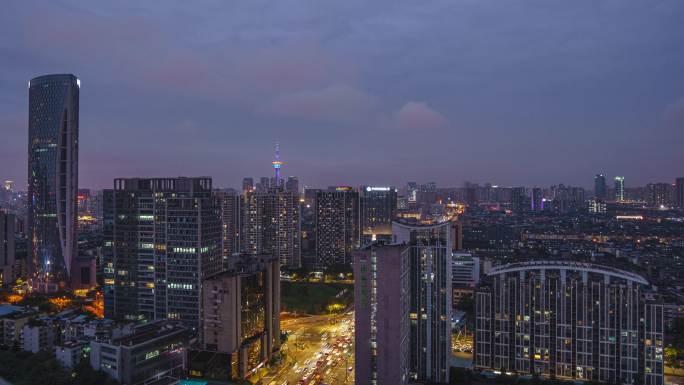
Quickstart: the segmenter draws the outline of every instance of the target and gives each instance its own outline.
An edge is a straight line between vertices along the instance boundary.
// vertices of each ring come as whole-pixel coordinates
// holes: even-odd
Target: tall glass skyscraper
[[[594,188],[595,198],[600,199],[605,199],[607,194],[606,193],[606,180],[604,175],[602,174],[596,174],[594,178]]]
[[[615,200],[619,202],[621,202],[625,201],[625,189],[624,180],[625,180],[624,176],[615,176],[614,180],[615,184]]]
[[[38,76],[29,82],[28,199],[28,215],[27,226],[29,241],[28,270],[31,281],[35,288],[42,291],[52,291],[70,284],[73,263],[77,254],[77,222],[79,103],[80,82],[74,75],[68,74]]]

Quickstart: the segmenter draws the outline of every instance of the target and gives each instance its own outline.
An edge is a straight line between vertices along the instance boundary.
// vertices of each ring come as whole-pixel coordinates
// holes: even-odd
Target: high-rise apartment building
[[[409,204],[414,204],[417,202],[418,190],[418,186],[416,182],[408,182],[407,185],[407,195]]]
[[[550,190],[552,200],[548,203],[552,206],[553,211],[563,214],[573,212],[581,211],[586,209],[585,198],[585,192],[583,188],[579,187],[566,186],[562,184],[552,186]]]
[[[602,200],[605,200],[607,196],[606,180],[604,175],[602,174],[596,174],[594,178],[594,192],[595,198]]]
[[[0,209],[0,287],[12,282],[16,279],[15,264],[15,231],[16,215],[5,213]]]
[[[672,203],[673,187],[670,183],[649,183],[646,187],[647,202],[649,206],[654,207],[667,206]]]
[[[230,372],[236,376],[225,380],[243,379],[254,373],[254,369],[267,362],[280,347],[280,263],[277,258],[270,256],[257,256],[243,255],[232,260],[230,265],[225,272],[208,278],[204,282],[202,295],[203,301],[202,345],[205,351],[227,354],[231,357],[219,365],[231,368]]]
[[[115,179],[113,190],[105,190],[104,227],[105,244],[103,252],[105,317],[132,320],[154,320],[166,318],[183,322],[189,328],[198,329],[200,325],[200,308],[202,280],[222,271],[221,226],[218,207],[212,193],[212,181],[210,177],[144,178]]]
[[[253,178],[245,177],[242,182],[242,191],[245,192],[252,191],[254,188],[254,182]]]
[[[532,187],[531,196],[531,207],[532,211],[538,212],[544,210],[542,189],[537,187],[533,188]]]
[[[73,74],[36,76],[29,83],[28,164],[27,231],[29,241],[28,254],[28,271],[32,285],[40,291],[54,291],[72,284],[72,266],[77,254],[77,206],[78,172],[79,104],[80,81]]]
[[[360,201],[360,217],[362,244],[366,244],[378,240],[390,240],[392,233],[392,221],[396,219],[397,211],[397,190],[393,187],[363,186],[359,189]]]
[[[623,202],[626,200],[624,179],[625,180],[624,176],[615,176],[614,180],[615,200],[619,202]]]
[[[409,265],[410,305],[410,374],[412,379],[442,383],[448,383],[451,352],[452,277],[452,255],[454,235],[454,226],[449,222],[445,222],[425,225],[393,222],[393,243],[408,245]]]
[[[371,244],[354,253],[355,342],[355,380],[358,385],[406,385],[410,378],[410,326],[409,313],[411,300],[410,283],[410,259],[408,246],[403,244],[389,245]]]
[[[548,378],[567,379],[612,383],[663,385],[663,305],[654,300],[646,280],[640,275],[613,267],[573,261],[549,261],[545,260],[513,263],[496,267],[491,270],[487,281],[475,293],[476,317],[474,364],[476,368],[487,368],[508,372],[535,374]]]
[[[222,256],[224,265],[227,263],[231,256],[240,253],[240,242],[241,220],[242,199],[240,194],[231,189],[230,190],[216,191],[214,193],[220,212],[222,238]]]
[[[301,265],[299,197],[295,192],[286,190],[282,186],[278,188],[272,188],[245,193],[242,196],[240,241],[241,245],[241,252],[252,255],[270,254],[279,258],[283,266],[297,267]]]
[[[267,177],[262,177],[258,180],[260,181],[255,186],[255,190],[260,192],[267,191],[271,186],[271,180]]]
[[[515,187],[511,189],[511,208],[514,213],[520,214],[529,211],[530,205],[529,199],[526,194],[526,190],[525,187]]]
[[[317,191],[316,196],[316,216],[315,220],[316,234],[316,265],[321,266],[329,266],[335,264],[350,264],[352,251],[359,247],[360,241],[359,193],[350,187],[338,187]]]
[[[299,196],[300,192],[299,187],[299,181],[298,177],[294,176],[289,176],[291,177],[288,177],[285,183],[285,189],[289,191],[292,191],[295,195]]]
[[[684,177],[680,177],[682,178],[677,178],[675,182],[675,197],[677,207],[682,208],[684,208]]]

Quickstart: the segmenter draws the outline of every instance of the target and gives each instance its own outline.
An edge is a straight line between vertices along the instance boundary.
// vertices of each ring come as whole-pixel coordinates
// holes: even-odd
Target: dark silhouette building
[[[605,176],[602,174],[596,174],[594,178],[594,192],[595,198],[602,200],[605,200],[607,196],[607,192],[606,181]]]
[[[676,178],[675,187],[676,203],[678,208],[684,208],[684,177]]]

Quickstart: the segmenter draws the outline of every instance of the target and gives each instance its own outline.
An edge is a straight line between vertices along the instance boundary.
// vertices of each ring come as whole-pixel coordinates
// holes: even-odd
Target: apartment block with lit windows
[[[491,270],[487,279],[475,293],[476,317],[474,367],[498,370],[504,373],[537,374],[542,377],[611,383],[663,385],[663,307],[649,289],[649,284],[640,274],[612,267],[574,261],[548,261],[544,260],[514,263],[496,267]]]
[[[298,194],[294,191],[285,189],[280,186],[272,188],[262,188],[258,190],[246,191],[241,195],[240,239],[240,249],[242,253],[253,255],[271,254],[278,257],[282,266],[299,267],[301,263],[300,234],[301,230],[300,221],[300,204]]]

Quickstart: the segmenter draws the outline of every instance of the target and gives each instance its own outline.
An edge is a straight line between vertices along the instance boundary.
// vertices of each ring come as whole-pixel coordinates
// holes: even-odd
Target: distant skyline
[[[434,182],[443,187],[459,187],[466,181],[504,185],[546,186],[561,183],[593,188],[593,175],[603,172],[610,188],[615,175],[625,176],[625,187],[642,186],[650,182],[672,182],[684,173],[684,3],[680,0],[533,1],[439,0],[430,3],[389,0],[328,2],[213,1],[105,2],[7,0],[0,15],[0,158],[0,177],[27,187],[28,80],[38,75],[73,72],[81,81],[80,126],[80,187],[111,188],[114,177],[212,176],[215,186],[239,188],[243,176],[271,176],[274,145],[280,143],[284,177],[298,175],[302,186],[354,185],[369,184],[404,186],[407,181]]]

